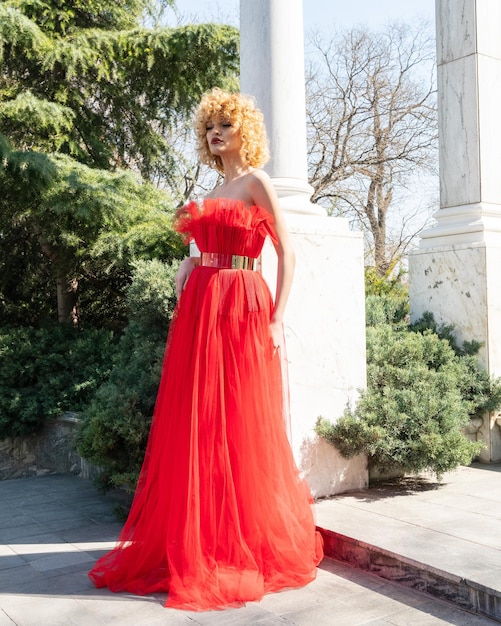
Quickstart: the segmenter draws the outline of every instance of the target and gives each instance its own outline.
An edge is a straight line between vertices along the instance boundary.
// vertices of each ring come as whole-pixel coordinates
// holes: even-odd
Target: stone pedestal
[[[501,265],[501,247],[467,244],[455,244],[447,246],[419,250],[410,256],[410,288],[412,320],[418,319],[427,311],[432,311],[437,322],[454,325],[459,342],[475,340],[483,344],[479,354],[481,364],[492,375],[501,377],[501,290],[499,286],[499,269]],[[469,430],[471,439],[484,441],[485,448],[478,459],[484,462],[501,462],[501,428],[499,412],[484,415],[482,423]]]
[[[453,324],[459,340],[477,340],[483,344],[480,354],[481,363],[491,375],[501,376],[501,291],[499,287],[499,269],[501,265],[501,177],[498,172],[501,161],[501,117],[497,109],[501,94],[501,41],[497,30],[501,21],[501,3],[497,0],[436,0],[440,153],[440,208],[435,215],[436,224],[422,234],[418,250],[409,258],[411,310],[412,320],[418,319],[425,311],[431,311],[439,323]],[[498,414],[487,415],[474,434],[487,445],[480,460],[497,462],[501,460],[501,433]]]
[[[292,445],[298,466],[308,481],[315,497],[366,487],[368,483],[366,459],[361,456],[347,461],[331,446],[316,436],[313,429],[319,415],[336,422],[347,406],[355,404],[360,389],[366,387],[365,310],[363,264],[363,243],[361,233],[350,232],[347,220],[327,218],[324,209],[309,202],[313,191],[307,181],[307,161],[302,0],[240,0],[241,73],[241,91],[254,96],[265,117],[272,158],[266,168],[276,188],[296,253],[296,272],[285,320],[291,407]],[[276,255],[270,244],[262,253],[262,273],[274,291],[276,275]]]
[[[334,422],[342,416],[346,407],[354,405],[359,398],[359,390],[366,387],[365,316],[362,233],[350,231],[344,219],[287,214],[286,219],[296,254],[296,273],[285,316],[285,332],[289,380],[293,451],[300,470],[307,480],[314,496],[318,497],[366,487],[368,482],[366,457],[361,455],[346,461],[330,444],[315,435],[314,428],[317,417],[322,416]],[[262,257],[263,273],[273,291],[276,277],[276,254],[271,244],[265,247]]]

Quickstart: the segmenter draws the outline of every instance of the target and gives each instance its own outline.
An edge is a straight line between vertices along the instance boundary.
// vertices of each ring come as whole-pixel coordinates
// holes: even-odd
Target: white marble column
[[[271,159],[265,168],[272,178],[285,210],[305,214],[325,215],[325,210],[308,202],[313,190],[307,181],[307,159],[306,136],[303,23],[302,0],[240,0],[240,83],[241,91],[253,95],[264,113],[271,147]]]
[[[334,421],[340,417],[347,405],[356,403],[359,391],[366,383],[363,254],[362,233],[349,231],[347,220],[326,217],[326,211],[310,202],[312,190],[307,181],[307,166],[303,21],[301,0],[240,0],[241,91],[254,96],[265,117],[272,158],[266,168],[277,190],[296,252],[296,272],[285,320],[291,403],[292,443],[296,460],[316,497],[364,487],[368,481],[365,457],[345,460],[329,445],[315,436],[313,429],[317,417],[321,415]],[[273,290],[276,276],[276,255],[270,244],[262,252],[262,273]]]
[[[454,324],[459,340],[479,340],[483,345],[480,356],[483,365],[492,375],[501,376],[501,292],[499,280],[501,261],[501,115],[498,108],[501,97],[501,2],[497,0],[436,0],[436,25],[437,37],[440,179],[440,209],[435,213],[436,224],[422,234],[418,250],[410,258],[410,289],[412,318],[416,319],[426,311],[433,312],[437,321]],[[485,442],[486,448],[481,458],[487,461],[501,461],[501,431],[497,413],[486,417],[476,435]]]

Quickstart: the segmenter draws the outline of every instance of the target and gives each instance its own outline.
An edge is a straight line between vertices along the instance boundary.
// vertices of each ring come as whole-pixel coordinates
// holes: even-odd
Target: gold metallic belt
[[[215,268],[238,269],[246,269],[253,270],[256,259],[251,257],[220,253],[209,253],[205,252],[201,254],[201,258],[200,265]]]

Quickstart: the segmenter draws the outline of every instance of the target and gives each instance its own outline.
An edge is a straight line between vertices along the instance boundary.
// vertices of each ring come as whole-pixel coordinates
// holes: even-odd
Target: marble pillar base
[[[296,254],[296,271],[293,286],[287,307],[285,323],[290,390],[292,433],[292,445],[297,464],[309,484],[314,496],[319,497],[366,487],[369,482],[365,456],[346,460],[331,446],[315,435],[314,428],[317,418],[322,416],[334,422],[341,417],[346,407],[356,404],[360,389],[366,387],[365,308],[362,234],[349,231],[347,220],[342,219],[305,215],[295,215],[287,213],[286,218]],[[276,253],[268,242],[262,254],[262,271],[273,293],[276,279]]]
[[[501,264],[501,246],[484,243],[454,244],[420,249],[409,255],[409,289],[412,322],[418,319],[427,311],[432,312],[437,323],[452,324],[459,342],[475,340],[483,343],[478,356],[482,366],[493,376],[501,376],[501,290],[499,286],[499,268]],[[498,414],[485,415],[475,435],[486,446],[480,457],[483,462],[501,462],[501,431]]]

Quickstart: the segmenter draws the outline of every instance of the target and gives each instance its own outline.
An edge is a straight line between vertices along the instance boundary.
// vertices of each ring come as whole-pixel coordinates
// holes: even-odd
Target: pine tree
[[[57,309],[60,322],[78,319],[84,299],[91,308],[90,294],[99,297],[100,286],[118,294],[114,304],[120,301],[122,287],[128,282],[130,265],[136,256],[168,259],[181,254],[180,242],[172,233],[170,222],[175,204],[179,201],[147,183],[168,177],[173,149],[168,140],[170,128],[188,118],[201,93],[215,85],[235,86],[238,67],[238,35],[234,28],[222,25],[189,25],[179,28],[146,28],[140,20],[150,5],[146,0],[7,0],[0,3],[0,131],[0,242],[0,320],[35,322],[54,312],[53,284],[57,283]],[[83,284],[87,285],[87,296],[81,294]]]
[[[93,167],[106,168],[123,167],[137,169],[146,179],[152,179],[170,147],[164,138],[169,128],[178,118],[189,114],[202,92],[217,84],[229,86],[235,83],[238,70],[238,37],[235,29],[222,25],[188,25],[183,27],[148,29],[138,24],[146,3],[141,0],[118,1],[100,0],[67,3],[61,0],[8,0],[0,3],[0,127],[15,149],[63,152]]]

